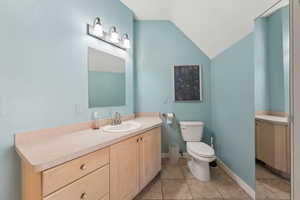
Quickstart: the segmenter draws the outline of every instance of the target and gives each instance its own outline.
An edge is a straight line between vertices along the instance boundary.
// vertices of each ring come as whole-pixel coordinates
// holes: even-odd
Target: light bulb
[[[97,36],[98,37],[102,37],[103,35],[103,30],[101,21],[99,17],[98,17],[94,20],[93,31],[93,35]]]
[[[123,47],[127,49],[131,48],[131,46],[128,34],[124,34],[122,38],[122,43]]]
[[[103,31],[102,26],[97,24],[97,25],[94,26],[93,34],[99,37],[102,37],[103,35]]]
[[[110,30],[110,41],[114,43],[119,43],[119,34],[117,32],[116,27],[112,27]]]

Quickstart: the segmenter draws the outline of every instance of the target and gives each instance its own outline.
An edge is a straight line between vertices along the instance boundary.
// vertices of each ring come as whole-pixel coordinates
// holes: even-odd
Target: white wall
[[[292,27],[291,37],[292,63],[292,74],[293,80],[291,81],[292,85],[292,100],[291,106],[292,104],[291,113],[293,114],[294,118],[292,125],[294,136],[293,140],[294,148],[293,146],[294,151],[293,158],[293,184],[292,189],[294,200],[300,200],[300,189],[299,191],[300,185],[300,158],[299,160],[300,152],[300,143],[299,145],[300,137],[300,89],[299,91],[300,83],[300,4],[299,0],[291,0],[291,13],[292,21],[291,19]]]

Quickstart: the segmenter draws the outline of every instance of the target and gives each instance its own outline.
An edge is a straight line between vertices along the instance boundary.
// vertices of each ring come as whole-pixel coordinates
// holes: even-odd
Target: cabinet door
[[[259,161],[263,161],[262,148],[261,139],[262,141],[262,125],[260,121],[256,121],[255,126],[255,131],[256,139],[255,137],[256,143],[255,142],[256,146],[256,159],[261,160]]]
[[[139,143],[138,141],[139,137],[135,137],[111,146],[110,155],[110,200],[131,200],[138,194],[139,190]]]
[[[289,126],[286,126],[287,138],[287,173],[290,174],[291,174],[291,130]]]
[[[272,123],[266,122],[262,122],[262,126],[260,140],[261,140],[260,143],[262,159],[263,163],[264,162],[270,166],[274,166],[275,160],[274,147],[275,149],[275,141],[274,126]]]
[[[287,128],[287,126],[283,125],[274,125],[275,145],[274,151],[275,157],[275,159],[274,166],[271,166],[278,170],[288,173],[289,172],[288,167],[289,167],[288,158],[288,142],[289,138]]]
[[[161,169],[161,131],[160,127],[155,129],[151,130],[143,135],[140,141],[140,189],[142,189],[158,174]]]

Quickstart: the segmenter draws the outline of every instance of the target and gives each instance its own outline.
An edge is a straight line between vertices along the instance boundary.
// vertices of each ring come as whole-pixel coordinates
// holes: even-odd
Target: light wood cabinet
[[[262,133],[263,133],[262,128],[262,123],[260,121],[256,121],[255,128],[256,137],[255,135],[256,154],[256,159],[263,161],[264,159],[263,149],[262,149],[263,147],[262,142],[263,138]]]
[[[81,200],[131,200],[158,174],[161,169],[161,128],[154,128],[145,132],[102,149],[75,159],[47,170],[40,172],[35,172],[33,168],[26,161],[22,160],[21,166],[22,174],[22,200],[70,200],[74,199]]]
[[[55,167],[46,171],[42,172],[43,196],[46,196],[53,192],[78,179],[96,170],[109,163],[109,148],[108,148],[94,152],[82,157],[66,163],[66,164]]]
[[[161,169],[161,132],[160,128],[156,128],[149,131],[140,136],[121,142],[112,146],[110,154],[110,200],[132,200],[154,177],[158,174]]]
[[[261,161],[273,168],[282,172],[286,173],[290,173],[290,161],[291,163],[290,154],[290,133],[288,125],[276,123],[260,120],[256,120],[256,159]]]
[[[52,194],[42,199],[45,200],[77,200],[75,199],[82,200],[98,200],[104,198],[109,192],[109,166],[106,166],[86,176],[79,180],[60,190],[59,191]]]
[[[105,148],[73,160],[45,171],[39,172],[35,172],[31,166],[23,160],[21,164],[22,174],[22,200],[60,200],[73,199],[84,200],[88,198],[90,200],[98,200],[105,198],[109,195],[109,148]]]
[[[273,166],[275,153],[274,148],[275,150],[275,143],[274,138],[275,140],[273,126],[271,123],[264,122],[262,121],[257,121],[256,123],[257,129],[256,127],[257,133],[256,131],[257,144],[256,142],[257,155],[256,157],[257,159],[262,161],[271,166]]]
[[[110,200],[130,200],[134,198],[138,194],[139,190],[139,137],[135,137],[111,146],[110,157]]]
[[[147,133],[142,136],[140,143],[140,174],[140,187],[141,189],[145,187],[159,172],[161,169],[161,138],[161,134],[160,129],[153,129]]]

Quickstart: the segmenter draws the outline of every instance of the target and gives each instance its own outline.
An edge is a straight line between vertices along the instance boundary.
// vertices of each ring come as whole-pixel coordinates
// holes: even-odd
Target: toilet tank
[[[181,121],[180,123],[181,133],[184,141],[189,142],[200,142],[202,139],[204,127],[205,124],[203,122],[197,121]]]

